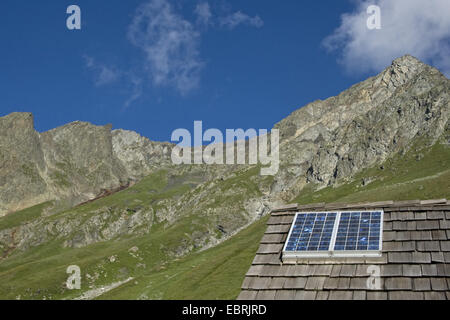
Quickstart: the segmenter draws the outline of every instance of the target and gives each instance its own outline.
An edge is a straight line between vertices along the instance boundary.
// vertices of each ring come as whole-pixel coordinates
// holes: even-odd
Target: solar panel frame
[[[381,257],[382,251],[382,243],[384,211],[382,210],[352,210],[350,211],[329,211],[307,212],[297,212],[292,223],[284,246],[283,247],[282,255],[283,259],[296,258],[312,258],[316,257],[320,258],[327,257],[325,258],[340,257]],[[299,215],[306,215],[308,214],[332,214],[336,214],[334,222],[333,230],[328,248],[328,250],[318,251],[305,251],[307,250],[297,251],[287,250],[289,244],[292,241],[291,236],[295,227]],[[367,245],[367,249],[360,249],[356,243],[355,250],[336,250],[336,241],[338,237],[339,228],[341,224],[341,219],[342,215],[352,214],[353,213],[359,213],[358,235],[355,237],[359,238],[358,236],[361,230],[359,228],[361,224],[361,220],[364,214],[379,213],[379,222],[378,245],[378,249],[369,249],[369,244]],[[369,227],[368,234],[370,235],[371,228]],[[356,239],[357,242],[361,240]]]
[[[291,225],[287,240],[284,246],[283,251],[291,252],[295,252],[300,251],[305,252],[328,251],[330,248],[331,240],[336,223],[336,216],[332,217],[332,227],[330,231],[330,238],[328,241],[327,238],[323,239],[324,231],[327,223],[329,219],[329,215],[337,213],[335,212],[306,212],[302,213],[297,213]],[[308,243],[306,245],[305,250],[288,250],[288,247],[292,246],[290,243],[291,237],[294,232],[297,232],[296,228],[301,214],[305,216],[305,220],[302,226],[305,226],[308,215],[315,215],[314,222],[311,226],[311,236],[304,240],[301,240],[301,236],[305,230],[299,231],[299,237],[295,238],[297,242],[304,242],[306,239]],[[317,217],[321,215],[325,215],[324,223],[324,227],[320,232],[320,239],[317,245],[317,249],[313,250],[307,250],[310,244],[313,237],[313,232],[316,228]],[[328,246],[328,250],[320,250],[324,245],[322,239],[325,243],[329,242]],[[298,243],[295,248],[298,249]]]
[[[332,256],[337,257],[381,257],[382,253],[383,228],[384,214],[384,210],[353,210],[351,211],[342,211],[338,212],[339,216],[339,224],[335,231],[338,233],[342,215],[342,214],[361,213],[359,214],[368,213],[379,213],[379,223],[378,244],[377,242],[378,248],[376,249],[371,249],[367,248],[366,250],[346,250],[348,249],[342,250],[336,250],[336,243],[334,243],[332,254]],[[370,228],[369,233],[370,235]]]

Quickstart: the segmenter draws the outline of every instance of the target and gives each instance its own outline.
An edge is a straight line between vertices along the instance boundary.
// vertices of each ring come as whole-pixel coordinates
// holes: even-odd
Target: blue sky
[[[393,42],[381,31],[372,41],[368,36],[358,39],[352,30],[364,27],[366,1],[345,1],[249,0],[243,1],[145,0],[49,0],[45,1],[1,0],[0,39],[0,117],[15,111],[33,112],[37,131],[44,131],[76,120],[87,121],[100,125],[110,123],[116,128],[133,130],[153,140],[168,141],[176,128],[192,129],[194,120],[202,120],[204,128],[243,128],[268,129],[295,110],[312,101],[338,94],[353,84],[379,72],[395,58],[406,53],[414,54],[444,71],[450,70],[450,63],[445,58],[448,48],[448,1],[435,0],[435,11],[444,11],[442,21],[430,31],[427,22],[414,31],[420,44],[426,38],[433,52],[423,44],[421,49],[415,42],[399,44],[389,51],[384,48]],[[386,7],[385,20],[402,21],[395,30],[404,33],[404,24],[413,23],[402,16],[402,8],[397,5],[391,7],[382,0],[372,2]],[[81,9],[82,30],[66,29],[66,7],[76,3]],[[419,15],[424,1],[411,0]],[[368,39],[376,44],[367,54],[364,42]],[[389,22],[383,32],[395,35]],[[351,15],[341,19],[343,13]],[[437,36],[430,40],[430,33]]]

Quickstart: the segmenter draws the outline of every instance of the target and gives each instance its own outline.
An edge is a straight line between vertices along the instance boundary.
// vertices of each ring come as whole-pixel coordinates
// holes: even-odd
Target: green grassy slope
[[[0,230],[17,227],[35,219],[39,219],[50,225],[59,219],[87,221],[107,208],[111,221],[127,212],[131,214],[136,210],[145,209],[154,212],[150,229],[145,235],[122,235],[109,241],[103,241],[80,248],[67,248],[63,246],[64,239],[56,238],[49,242],[29,249],[24,252],[0,247],[4,257],[0,256],[0,298],[9,299],[44,299],[73,298],[80,295],[80,291],[70,291],[65,288],[66,268],[70,265],[78,265],[82,271],[82,292],[131,277],[138,278],[155,274],[166,269],[168,264],[175,261],[181,250],[188,248],[193,253],[198,251],[195,235],[216,232],[219,239],[223,236],[221,232],[211,227],[217,223],[218,218],[203,211],[195,212],[187,212],[172,223],[159,219],[155,212],[162,207],[167,199],[176,199],[189,192],[196,193],[195,186],[198,182],[189,174],[173,177],[165,171],[159,171],[145,178],[133,187],[104,198],[48,216],[43,215],[44,210],[51,204],[44,204],[0,218]],[[250,170],[245,170],[228,180],[224,180],[213,205],[227,206],[237,199],[224,194],[237,185],[243,185],[247,191],[237,194],[238,198],[257,192],[253,183],[249,180],[249,176],[258,174],[254,167]],[[245,236],[234,245],[223,250],[223,258],[216,261],[232,261],[231,257],[235,255],[250,259],[256,250],[259,239],[253,239],[253,245],[241,250],[243,239],[251,238]],[[235,288],[232,294],[218,296],[228,299],[237,292]],[[236,257],[235,266],[246,266]],[[242,275],[247,270],[241,270]]]
[[[41,216],[43,210],[48,207],[52,206],[52,202],[46,202],[41,204],[10,214],[0,218],[0,230],[8,228],[12,228],[20,225],[26,222],[31,221]]]
[[[0,259],[0,298],[6,298],[10,299],[18,297],[35,299],[48,298],[58,298],[75,295],[64,289],[64,283],[67,278],[66,267],[73,264],[80,266],[85,275],[102,273],[97,279],[85,282],[84,290],[89,289],[90,282],[100,285],[115,281],[128,274],[134,273],[137,261],[130,261],[129,249],[134,246],[142,246],[149,258],[146,262],[149,268],[158,268],[160,264],[164,264],[170,258],[166,253],[173,251],[180,241],[187,238],[186,234],[194,228],[202,224],[202,220],[194,217],[188,217],[181,219],[176,225],[166,227],[166,223],[160,221],[155,217],[150,236],[141,236],[137,237],[125,236],[110,241],[100,242],[80,249],[63,247],[63,239],[56,239],[46,244],[31,248],[24,252],[14,252],[6,259]],[[131,188],[101,199],[46,217],[42,216],[43,210],[52,204],[46,203],[0,218],[0,230],[16,227],[37,218],[50,223],[62,217],[87,220],[100,209],[106,207],[110,208],[111,216],[120,215],[126,210],[136,210],[140,208],[155,208],[158,204],[158,200],[179,196],[191,189],[191,186],[183,183],[168,187],[168,180],[166,171],[160,171],[147,177]],[[120,268],[113,265],[109,266],[106,262],[113,254],[122,255],[124,263]],[[3,253],[2,258],[9,252],[9,248],[0,248]]]
[[[4,299],[26,298],[31,299],[43,299],[74,298],[80,295],[80,291],[70,291],[64,288],[67,266],[77,264],[82,270],[82,291],[89,290],[91,282],[87,275],[98,277],[94,282],[97,287],[128,278],[130,275],[136,279],[101,298],[137,299],[141,298],[160,299],[232,299],[237,296],[241,282],[254,256],[265,228],[266,219],[262,219],[222,244],[211,249],[191,254],[181,259],[172,259],[166,255],[172,245],[176,246],[179,241],[193,225],[189,218],[181,221],[172,227],[165,229],[161,226],[156,226],[150,235],[97,243],[83,248],[75,249],[62,248],[61,243],[57,242],[31,249],[25,253],[17,254],[0,263],[0,297]],[[138,247],[137,253],[129,250]],[[114,256],[114,263],[109,259]]]
[[[197,300],[208,299],[235,299],[239,293],[241,284],[258,248],[260,240],[266,228],[267,216],[218,246],[205,251],[192,254],[185,258],[171,262],[159,271],[143,275],[134,279],[134,280],[99,297],[99,299],[193,299]]]

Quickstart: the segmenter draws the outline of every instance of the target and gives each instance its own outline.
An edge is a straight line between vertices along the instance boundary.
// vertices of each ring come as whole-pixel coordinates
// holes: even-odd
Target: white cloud
[[[99,72],[98,77],[96,83],[96,85],[100,86],[108,84],[114,82],[118,77],[118,75],[116,71],[105,66],[101,66]]]
[[[136,75],[132,74],[130,79],[131,87],[131,93],[130,97],[126,100],[124,104],[124,108],[128,108],[133,102],[140,98],[143,92],[142,81],[142,79]]]
[[[95,86],[101,86],[113,83],[119,78],[120,72],[112,68],[100,63],[97,63],[94,58],[89,56],[85,55],[83,57],[85,60],[86,67],[94,72],[95,77],[94,82]]]
[[[194,11],[197,16],[197,23],[201,24],[202,25],[209,25],[211,22],[212,15],[209,3],[207,2],[200,2],[202,3],[198,3]]]
[[[200,40],[200,35],[190,22],[186,20],[181,16],[175,13],[170,3],[166,0],[150,0],[138,8],[128,31],[128,38],[134,45],[142,49],[146,56],[146,66],[150,72],[151,79],[155,85],[173,85],[181,94],[185,94],[197,87],[200,79],[200,71],[204,63],[200,60],[198,48]]]
[[[220,22],[221,26],[224,26],[233,29],[239,25],[244,24],[259,28],[263,26],[264,24],[263,20],[258,16],[251,17],[248,15],[239,11],[224,17],[220,18]]]
[[[339,60],[349,72],[356,73],[376,71],[380,71],[390,64],[392,60],[408,53],[426,62],[434,65],[447,75],[450,75],[450,0],[358,0],[356,11],[342,15],[340,27],[335,30],[333,34],[326,38],[323,43],[325,47],[332,51],[339,50],[340,54]],[[369,30],[366,23],[369,16],[366,11],[369,5],[378,5],[381,9],[381,30]]]

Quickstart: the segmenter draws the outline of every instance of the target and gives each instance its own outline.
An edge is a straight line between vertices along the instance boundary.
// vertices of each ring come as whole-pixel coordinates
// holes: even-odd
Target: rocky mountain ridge
[[[360,170],[382,162],[394,154],[406,151],[419,138],[425,145],[431,145],[444,135],[448,138],[450,106],[450,81],[436,69],[425,64],[410,55],[406,55],[396,60],[380,74],[353,86],[339,95],[323,101],[316,101],[294,112],[274,127],[281,130],[282,144],[280,152],[283,156],[281,160],[284,170],[280,170],[279,177],[282,187],[277,188],[286,190],[283,198],[287,201],[300,192],[306,184],[311,183],[323,186],[335,184],[338,180],[348,178]]]
[[[172,144],[153,142],[134,132],[122,130],[111,130],[111,125],[98,126],[78,121],[41,133],[34,130],[33,116],[29,113],[13,113],[0,119],[0,215],[19,210],[50,200],[61,200],[67,202],[67,206],[72,206],[94,198],[106,190],[111,190],[138,180],[156,168],[169,163]]]

